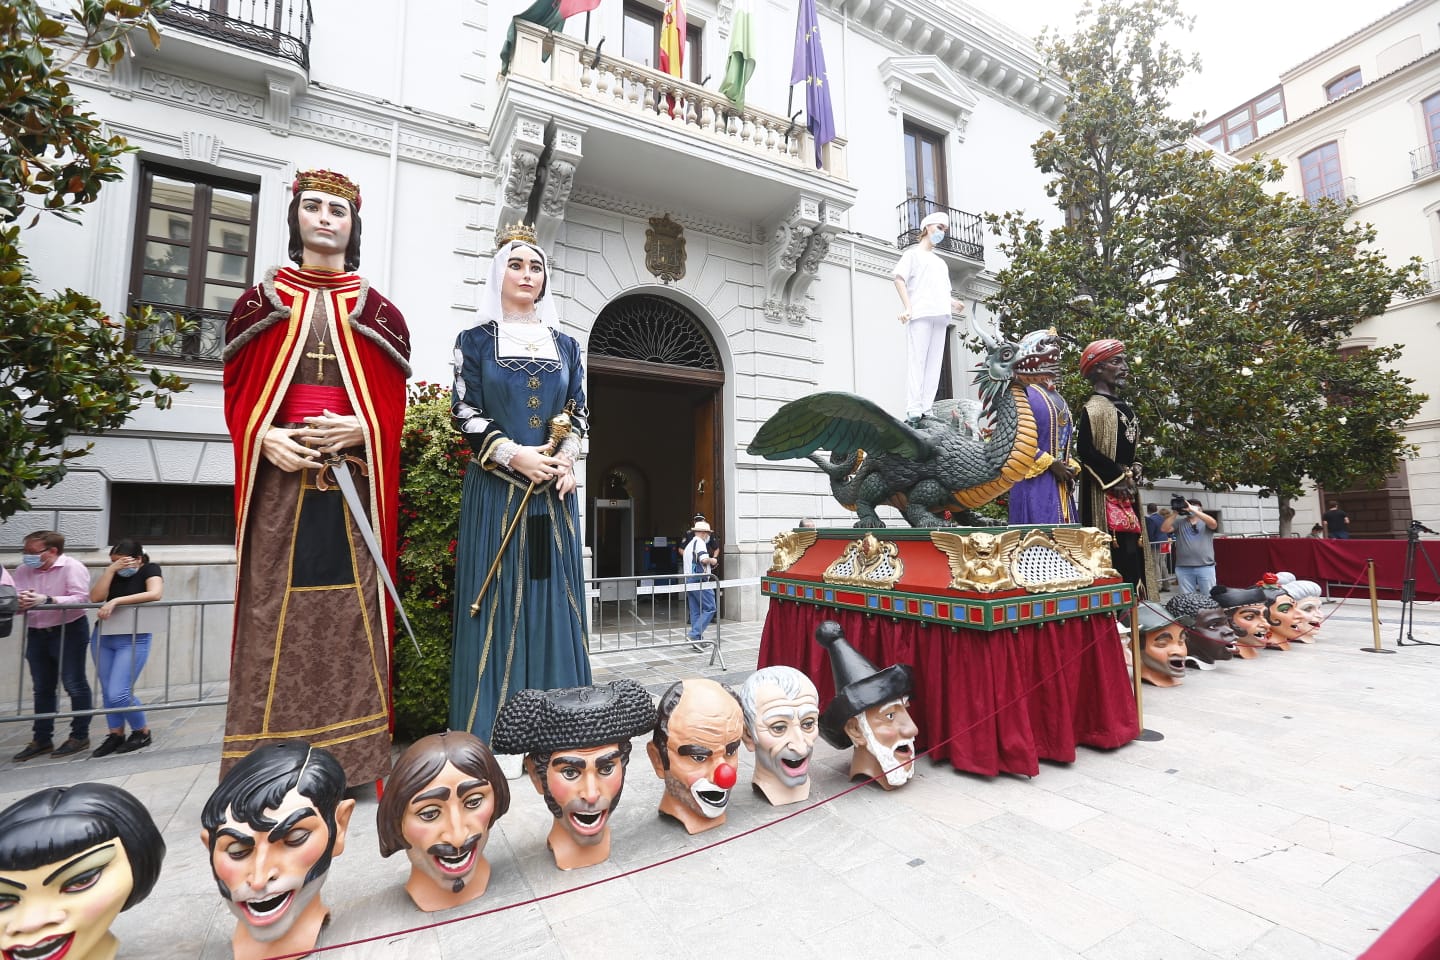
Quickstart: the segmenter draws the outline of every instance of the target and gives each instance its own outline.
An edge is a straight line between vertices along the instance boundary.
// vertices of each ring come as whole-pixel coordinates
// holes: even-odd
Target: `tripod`
[[[1397,646],[1412,645],[1440,645],[1430,641],[1416,640],[1413,635],[1413,611],[1416,590],[1415,581],[1415,559],[1417,551],[1424,560],[1434,579],[1440,583],[1440,575],[1419,540],[1421,532],[1433,534],[1437,533],[1418,521],[1412,520],[1409,527],[1404,569],[1404,576],[1402,589],[1400,623],[1400,634],[1397,640]]]

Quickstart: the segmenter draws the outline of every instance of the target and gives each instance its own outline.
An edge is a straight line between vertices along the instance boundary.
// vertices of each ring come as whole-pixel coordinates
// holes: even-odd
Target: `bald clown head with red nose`
[[[742,706],[731,688],[709,679],[692,679],[675,682],[660,699],[653,739],[647,748],[655,773],[666,784],[659,811],[679,821],[691,835],[723,825],[738,769],[738,756],[744,733]]]

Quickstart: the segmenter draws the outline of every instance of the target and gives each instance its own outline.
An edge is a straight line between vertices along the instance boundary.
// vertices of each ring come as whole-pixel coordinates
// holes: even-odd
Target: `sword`
[[[481,602],[489,586],[497,572],[505,551],[536,487],[536,481],[532,480],[526,489],[515,516],[504,534],[500,546],[475,599],[470,608],[471,617],[478,616]],[[547,455],[553,454],[560,443],[571,431],[572,423],[568,413],[574,409],[574,401],[567,403],[565,410],[550,419],[549,439],[543,449]]]
[[[402,623],[414,646],[418,656],[422,659],[424,655],[420,649],[397,589],[390,575],[386,561],[374,535],[350,473],[349,464],[354,462],[363,477],[368,475],[368,465],[361,459],[353,455],[337,454],[325,460],[317,473],[316,488],[322,491],[330,489],[325,477],[327,472],[333,477],[342,494],[376,566],[380,577],[390,596]]]

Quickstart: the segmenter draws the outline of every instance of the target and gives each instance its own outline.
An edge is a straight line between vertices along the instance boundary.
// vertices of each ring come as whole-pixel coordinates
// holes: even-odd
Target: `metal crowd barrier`
[[[586,596],[590,604],[590,653],[601,653],[692,646],[698,653],[710,648],[709,665],[728,670],[723,654],[721,609],[725,586],[714,573],[702,574],[671,574],[617,577],[596,577],[587,580]],[[716,615],[700,644],[692,644],[687,634],[689,619],[687,593],[698,590],[713,590],[716,598]]]
[[[152,633],[151,648],[145,666],[131,677],[131,690],[142,706],[118,709],[119,713],[130,710],[154,711],[225,705],[228,685],[228,658],[234,601],[227,599],[159,601],[117,606],[108,621],[98,621],[87,613],[87,639],[94,636],[97,621],[106,634]],[[101,603],[39,605],[16,616],[10,637],[0,639],[0,645],[13,646],[16,682],[14,702],[0,705],[0,723],[29,722],[41,716],[57,719],[107,714],[92,649],[86,644],[86,673],[95,706],[91,710],[59,712],[41,715],[33,713],[33,691],[25,651],[29,612],[100,608]],[[165,616],[164,629],[139,630],[142,619],[153,621],[162,610]],[[62,682],[56,684],[60,704],[69,700]],[[211,675],[207,675],[207,645],[212,647],[208,654]]]
[[[230,646],[234,602],[230,599],[168,600],[118,606],[108,620],[101,622],[103,634],[152,633],[151,648],[144,667],[131,677],[131,689],[142,705],[124,710],[158,711],[223,705],[227,702]],[[596,653],[686,647],[710,654],[709,665],[729,670],[723,655],[721,609],[727,584],[713,574],[590,578],[585,591],[590,605],[590,651]],[[33,688],[25,653],[29,612],[85,609],[88,637],[94,637],[97,620],[87,612],[100,608],[100,603],[40,605],[15,616],[10,637],[0,637],[0,651],[11,649],[16,694],[10,703],[0,703],[0,723],[30,722],[40,716],[61,720],[80,715],[99,716],[112,712],[103,706],[103,694],[92,649],[87,645],[86,672],[95,706],[85,711],[59,711],[42,715],[33,712]],[[688,590],[712,590],[716,598],[716,615],[699,645],[688,640]],[[141,619],[153,620],[162,610],[165,616],[165,627],[141,631]],[[57,696],[62,704],[69,700],[62,683],[57,683]]]

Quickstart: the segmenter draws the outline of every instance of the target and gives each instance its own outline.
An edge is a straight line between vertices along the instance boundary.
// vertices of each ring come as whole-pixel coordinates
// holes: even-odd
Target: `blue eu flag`
[[[806,86],[806,99],[807,125],[815,143],[817,168],[821,166],[822,147],[836,137],[832,108],[815,0],[800,0],[791,84],[804,82]]]

